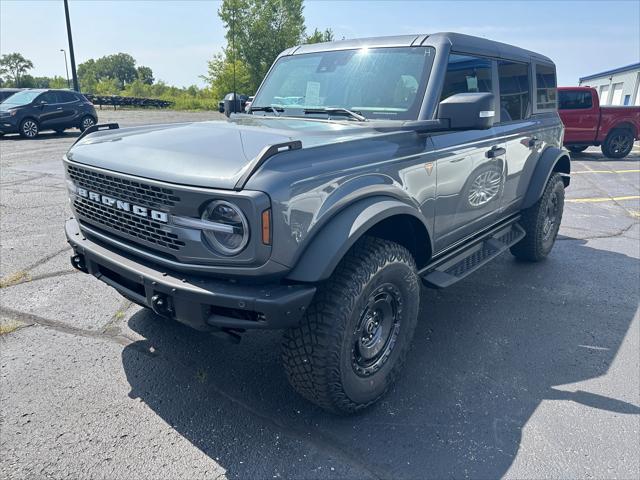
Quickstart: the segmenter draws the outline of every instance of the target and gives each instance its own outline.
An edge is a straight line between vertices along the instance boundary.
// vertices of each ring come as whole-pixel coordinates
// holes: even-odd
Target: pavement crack
[[[137,341],[119,333],[115,334],[104,333],[99,331],[88,330],[70,326],[60,321],[43,317],[35,314],[20,311],[9,307],[0,306],[0,314],[29,325],[37,325],[65,333],[83,337],[100,339],[112,341],[122,346],[129,346]]]

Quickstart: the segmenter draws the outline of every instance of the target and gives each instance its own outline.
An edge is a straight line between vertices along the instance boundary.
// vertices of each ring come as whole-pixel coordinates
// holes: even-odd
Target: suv
[[[448,287],[507,250],[521,260],[540,261],[550,253],[560,225],[565,189],[569,184],[570,158],[562,148],[563,126],[556,111],[555,66],[548,58],[516,47],[459,34],[439,33],[305,45],[285,50],[274,63],[256,95],[248,114],[232,115],[229,120],[116,129],[111,124],[81,138],[63,158],[75,217],[66,222],[66,237],[73,248],[72,265],[110,285],[131,301],[202,331],[224,333],[235,339],[249,329],[284,329],[282,361],[291,384],[306,398],[333,412],[355,412],[377,401],[401,373],[418,318],[421,283],[434,288]]]
[[[77,128],[83,131],[97,123],[97,114],[93,105],[82,94],[68,90],[40,89],[25,89],[12,95],[0,104],[0,134],[11,133],[18,133],[25,138],[34,139],[41,130],[53,130],[60,134],[69,128]]]

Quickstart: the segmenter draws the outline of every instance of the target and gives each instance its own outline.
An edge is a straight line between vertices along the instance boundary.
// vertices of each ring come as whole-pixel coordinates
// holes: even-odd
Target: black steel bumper
[[[223,280],[191,276],[169,271],[162,271],[151,265],[108,249],[86,238],[81,231],[75,218],[66,221],[65,232],[74,253],[71,260],[74,267],[99,279],[111,286],[124,296],[134,302],[152,309],[161,315],[173,318],[198,330],[229,329],[233,330],[256,329],[279,329],[297,325],[314,295],[317,288],[306,285],[283,285],[279,284],[243,285]]]

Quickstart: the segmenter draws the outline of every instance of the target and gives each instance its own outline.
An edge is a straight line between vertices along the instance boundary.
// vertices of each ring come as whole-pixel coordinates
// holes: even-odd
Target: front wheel
[[[337,267],[330,280],[321,286],[300,325],[286,331],[283,342],[283,362],[290,383],[301,395],[325,409],[337,413],[351,413],[362,409],[376,402],[394,382],[401,370],[413,336],[418,317],[420,285],[413,257],[405,248],[393,242],[366,236],[354,246]]]
[[[608,158],[617,159],[626,157],[632,150],[634,139],[633,134],[628,130],[617,129],[612,131],[607,137],[601,148],[603,154]]]
[[[523,211],[520,222],[527,235],[519,242],[511,247],[510,251],[518,259],[534,262],[542,260],[548,256],[555,242],[562,218],[564,203],[564,183],[560,174],[554,172],[548,181],[542,196],[533,206]]]
[[[24,138],[32,139],[38,136],[39,131],[39,127],[37,122],[30,118],[28,118],[23,120],[20,124],[19,131],[20,135]]]

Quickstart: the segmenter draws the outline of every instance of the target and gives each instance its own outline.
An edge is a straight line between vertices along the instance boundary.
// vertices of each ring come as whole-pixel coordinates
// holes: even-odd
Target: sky
[[[459,1],[306,0],[304,12],[307,30],[331,28],[338,39],[388,35],[454,31],[501,41],[541,53],[553,59],[557,66],[559,85],[577,85],[579,77],[640,61],[640,0],[616,1],[492,1]],[[225,45],[224,30],[217,13],[220,2],[212,0],[69,0],[77,65],[88,59],[119,52],[129,53],[142,65],[151,67],[156,78],[177,86],[205,85],[200,76],[206,73],[208,60]],[[33,76],[65,76],[63,49],[67,49],[63,0],[0,0],[0,53],[20,52],[34,63]]]

